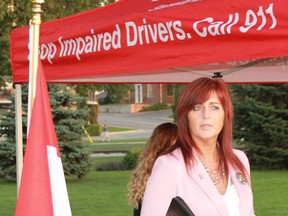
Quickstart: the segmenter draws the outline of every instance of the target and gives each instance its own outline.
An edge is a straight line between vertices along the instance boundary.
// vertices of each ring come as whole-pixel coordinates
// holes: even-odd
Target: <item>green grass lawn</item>
[[[130,128],[116,127],[110,126],[108,130],[110,131],[108,132],[118,132],[127,131],[136,130],[134,128]]]
[[[108,171],[106,172],[92,172],[86,179],[82,180],[72,181],[68,181],[67,184],[71,207],[73,216],[93,216],[97,215],[102,216],[127,216],[132,215],[132,209],[127,203],[127,184],[130,178],[130,171]]]
[[[132,208],[127,203],[127,184],[130,178],[130,171],[117,171],[99,172],[93,171],[84,180],[67,180],[67,185],[73,216],[93,216],[97,215],[102,216],[127,216],[132,215]],[[255,212],[257,216],[277,216],[288,215],[287,199],[288,197],[288,171],[252,171],[252,180],[253,187]],[[9,216],[13,215],[16,202],[16,184],[0,181],[0,211],[1,216]]]
[[[93,216],[97,215],[102,216],[127,216],[132,215],[132,208],[127,203],[127,184],[130,178],[130,171],[112,171],[98,172],[94,171],[89,174],[89,176],[82,180],[67,180],[67,187],[73,216]],[[9,216],[13,215],[16,203],[16,184],[14,183],[0,182],[0,216]]]
[[[257,216],[281,216],[288,215],[288,202],[287,204],[288,196],[288,170],[284,171],[252,171],[252,184],[254,196],[254,208]]]
[[[0,181],[0,215],[3,216],[10,216],[14,215],[14,211],[16,203],[16,195],[17,191],[16,187],[16,183],[13,183]]]

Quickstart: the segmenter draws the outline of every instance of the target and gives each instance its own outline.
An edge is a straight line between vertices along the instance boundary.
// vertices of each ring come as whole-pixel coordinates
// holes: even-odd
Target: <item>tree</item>
[[[56,131],[61,153],[64,170],[66,176],[76,176],[79,178],[85,177],[89,172],[91,163],[90,160],[89,152],[86,145],[82,142],[81,137],[83,136],[82,125],[84,125],[87,116],[87,112],[85,108],[86,104],[85,98],[76,96],[73,94],[73,90],[64,85],[50,85],[49,88],[53,119],[55,125]],[[11,106],[11,112],[6,112],[0,123],[0,136],[5,136],[6,140],[0,142],[0,177],[3,177],[8,180],[16,180],[16,161],[15,118],[14,99],[10,98],[13,102]],[[26,133],[27,129],[26,122],[26,115],[28,98],[27,97],[27,85],[24,85],[22,93],[23,109],[23,132],[24,138],[23,143],[26,144]]]
[[[14,14],[15,8],[7,1],[0,3],[0,48],[1,46],[0,53],[0,63],[1,61],[0,68],[0,87],[5,86],[5,82],[4,77],[9,76],[11,76],[10,55],[10,33],[14,26],[15,26],[15,22],[12,21],[15,19]]]
[[[133,85],[123,84],[105,84],[104,87],[104,91],[108,92],[107,93],[107,95],[103,103],[106,104],[114,104],[125,103],[129,103],[128,92],[132,90],[133,89]]]
[[[4,141],[0,141],[0,178],[4,178],[8,180],[16,180],[16,147],[15,142],[16,144],[15,129],[15,105],[14,96],[9,98],[12,102],[9,112],[5,112],[1,118],[0,123],[0,137],[5,137]],[[22,117],[23,123],[22,127],[23,139],[23,143],[26,143],[27,135],[26,137],[27,127],[27,118],[26,114],[27,112],[27,108],[28,96],[27,98],[28,86],[23,84],[22,91],[22,101],[27,103],[23,103],[23,112]]]
[[[84,85],[79,85],[75,86],[76,91],[82,96],[86,96],[88,95],[88,91],[103,91],[107,92],[107,96],[104,101],[103,103],[106,104],[114,104],[125,103],[129,103],[128,92],[133,90],[133,85],[127,84],[94,84],[86,85],[82,84]]]
[[[104,100],[103,104],[110,104],[129,103],[129,97],[128,99],[129,91],[132,91],[133,86],[132,85],[124,84],[80,84],[76,85],[71,85],[71,87],[75,88],[76,92],[80,95],[87,98],[88,92],[93,92],[91,93],[97,92],[95,91],[101,92],[103,91],[107,93],[107,95],[105,99]],[[97,135],[99,131],[98,131],[100,126],[98,124],[98,108],[99,110],[98,104],[90,104],[88,107],[89,112],[88,121],[91,124],[87,129],[91,135],[92,134]]]
[[[234,137],[237,142],[243,145],[248,149],[247,153],[253,167],[261,168],[286,169],[288,168],[288,85],[249,85],[232,85],[231,87],[234,97],[235,116],[234,133]]]
[[[182,84],[175,84],[173,87],[174,105],[173,103],[172,107],[172,111],[174,120],[175,123],[177,120],[176,110],[179,98],[182,92],[186,85]]]
[[[83,132],[82,128],[86,123],[87,116],[86,105],[86,99],[82,97],[78,96],[72,94],[73,90],[69,86],[63,85],[49,85],[49,92],[54,93],[50,95],[50,100],[51,102],[53,119],[56,129],[57,136],[61,152],[63,163],[64,171],[66,176],[71,176],[75,175],[79,178],[85,177],[89,172],[91,164],[89,152],[86,145],[82,141]]]

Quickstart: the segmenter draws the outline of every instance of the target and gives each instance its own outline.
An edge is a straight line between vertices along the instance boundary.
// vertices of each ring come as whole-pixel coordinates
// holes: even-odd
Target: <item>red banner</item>
[[[280,57],[288,55],[288,0],[256,0],[250,1],[228,0],[123,0],[107,6],[53,21],[41,23],[40,31],[40,55],[48,82],[150,82],[174,82],[186,82],[191,80],[191,72],[204,74],[209,70],[212,74],[218,71],[219,63],[230,62],[221,65],[228,70],[235,67],[231,62],[244,60],[250,62],[259,59]],[[14,82],[28,82],[28,54],[28,27],[13,30],[11,37],[11,58]],[[283,62],[279,62],[269,69],[280,75],[269,77],[250,74],[251,82],[259,81],[268,82],[288,82],[287,69],[283,70]],[[241,82],[241,77],[236,80],[231,76],[230,82]],[[198,65],[207,65],[199,70]],[[164,78],[171,76],[171,80]],[[174,79],[178,76],[180,80]],[[216,68],[214,63],[218,64]],[[240,63],[240,67],[244,65]]]

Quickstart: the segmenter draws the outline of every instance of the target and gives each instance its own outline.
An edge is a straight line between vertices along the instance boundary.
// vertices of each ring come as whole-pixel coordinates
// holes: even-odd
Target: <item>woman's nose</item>
[[[210,113],[209,109],[205,108],[203,110],[203,118],[206,119],[210,118]]]

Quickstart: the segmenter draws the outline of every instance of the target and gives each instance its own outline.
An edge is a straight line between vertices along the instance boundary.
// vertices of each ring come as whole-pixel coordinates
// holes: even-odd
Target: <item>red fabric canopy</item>
[[[255,0],[251,1],[229,0],[122,0],[106,6],[60,19],[42,23],[40,27],[40,55],[48,82],[73,83],[186,83],[200,76],[223,76],[224,80],[230,83],[288,83],[288,67],[286,63],[288,54],[288,0]],[[13,79],[15,83],[27,83],[29,76],[28,71],[29,64],[28,59],[29,27],[14,29],[11,35],[11,61],[13,73]]]

